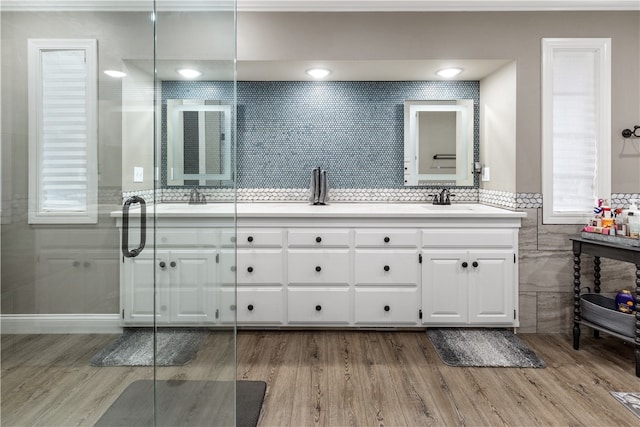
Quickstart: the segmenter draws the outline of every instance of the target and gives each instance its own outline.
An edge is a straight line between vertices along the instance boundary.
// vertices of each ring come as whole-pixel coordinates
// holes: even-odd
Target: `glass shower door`
[[[166,75],[178,68],[201,66],[205,71],[200,79],[225,88],[223,92],[207,93],[205,104],[225,105],[229,114],[205,119],[202,130],[223,129],[229,160],[212,149],[184,152],[183,165],[204,155],[205,172],[216,174],[224,165],[233,172],[233,140],[235,27],[234,2],[188,2],[189,10],[181,10],[181,2],[56,2],[0,2],[2,219],[1,228],[1,377],[0,424],[4,426],[42,425],[46,426],[111,425],[119,420],[124,425],[194,425],[184,412],[208,415],[211,425],[233,425],[235,418],[235,281],[232,272],[235,257],[234,174],[174,183],[168,182],[166,96],[163,86],[185,78]],[[218,211],[216,220],[195,222],[189,215],[189,196],[193,191],[207,200],[206,208]],[[185,87],[173,83],[185,100],[193,98],[189,89],[194,80],[183,80]],[[203,412],[203,408],[218,407],[219,413]],[[190,393],[201,401],[181,398]]]

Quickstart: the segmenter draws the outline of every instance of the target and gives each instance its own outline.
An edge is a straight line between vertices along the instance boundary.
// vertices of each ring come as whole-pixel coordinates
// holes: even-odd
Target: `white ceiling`
[[[237,11],[504,11],[563,10],[640,10],[640,1],[636,0],[237,0]],[[106,10],[136,10],[149,11],[151,6],[149,0],[0,0],[1,11],[28,10],[89,10],[93,11]],[[158,10],[179,10],[183,11],[198,10],[230,10],[233,6],[233,0],[156,0]]]

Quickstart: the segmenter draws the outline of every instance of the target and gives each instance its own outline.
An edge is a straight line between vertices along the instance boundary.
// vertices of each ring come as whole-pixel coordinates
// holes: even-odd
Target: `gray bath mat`
[[[455,328],[438,328],[427,330],[427,334],[442,361],[449,366],[476,367],[506,367],[543,368],[547,365],[516,336],[506,329],[477,329]]]
[[[90,363],[93,366],[153,366],[153,328],[125,328],[121,336],[93,357]],[[204,337],[209,333],[207,329],[163,328],[157,328],[157,339],[156,366],[168,366],[183,365],[191,361],[196,354]]]
[[[153,380],[139,380],[130,384],[99,419],[95,425],[96,427],[161,426],[199,427],[212,425],[221,426],[230,426],[234,424],[238,427],[255,427],[258,421],[266,389],[266,383],[259,381],[223,381],[191,381],[161,380],[155,382],[156,408],[155,425],[153,413],[154,385]],[[236,411],[232,411],[235,391]]]
[[[610,392],[613,397],[614,397],[628,409],[637,417],[640,418],[640,392]]]

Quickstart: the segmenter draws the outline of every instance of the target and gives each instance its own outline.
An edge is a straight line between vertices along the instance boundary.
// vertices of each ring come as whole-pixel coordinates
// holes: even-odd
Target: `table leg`
[[[600,268],[601,261],[599,256],[595,256],[594,259],[594,292],[596,293],[600,293],[601,291],[601,282],[600,280],[601,276],[600,272],[601,270],[601,266]],[[595,329],[594,328],[593,333],[594,338],[599,338],[599,331]]]
[[[573,282],[574,290],[574,315],[573,338],[573,347],[576,351],[579,349],[580,331],[580,327],[579,323],[581,319],[580,308],[580,261],[580,247],[578,242],[574,242],[574,250],[573,248],[574,256],[574,278]]]
[[[636,263],[636,274],[635,283],[636,287],[635,291],[636,303],[635,307],[636,313],[635,315],[636,323],[635,352],[636,376],[640,378],[640,265]]]

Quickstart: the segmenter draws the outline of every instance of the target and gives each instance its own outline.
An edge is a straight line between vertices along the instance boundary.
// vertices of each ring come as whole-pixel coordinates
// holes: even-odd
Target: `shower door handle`
[[[123,206],[122,227],[122,240],[121,245],[123,257],[132,258],[137,256],[141,253],[145,246],[146,240],[146,201],[141,197],[137,196],[133,196],[126,200]],[[139,203],[141,208],[140,217],[140,242],[137,248],[129,250],[128,239],[129,241],[129,208],[132,203]]]

